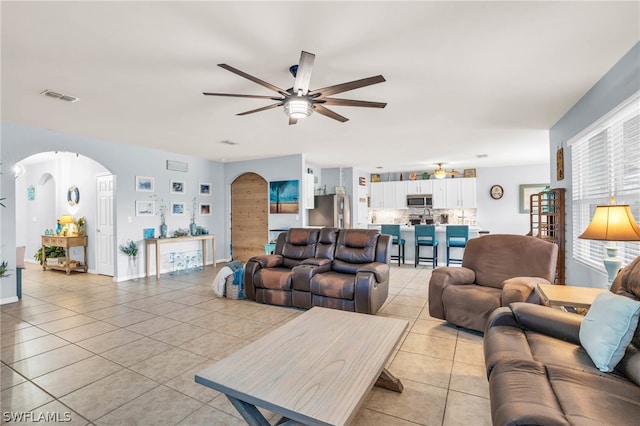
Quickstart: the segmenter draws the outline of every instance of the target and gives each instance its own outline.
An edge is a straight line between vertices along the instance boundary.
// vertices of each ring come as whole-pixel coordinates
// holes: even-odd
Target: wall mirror
[[[74,185],[68,189],[67,198],[68,203],[70,206],[74,206],[79,203],[80,196],[79,191],[79,189]]]

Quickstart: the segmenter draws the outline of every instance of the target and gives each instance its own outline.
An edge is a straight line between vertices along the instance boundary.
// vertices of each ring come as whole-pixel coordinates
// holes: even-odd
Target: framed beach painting
[[[170,193],[173,194],[184,194],[185,192],[185,183],[182,181],[175,180],[171,180],[170,183]]]
[[[200,203],[199,206],[199,214],[202,215],[211,215],[212,210],[211,203]]]
[[[183,202],[171,202],[171,210],[170,210],[172,215],[184,215],[185,213],[185,203]]]
[[[295,214],[299,213],[299,180],[289,180],[285,181],[274,181],[270,182],[270,195],[269,197],[270,213],[275,214]]]
[[[142,200],[144,201],[137,201],[135,202],[136,212],[136,216],[153,216],[155,212],[155,203],[156,202],[152,201]]]
[[[210,183],[206,183],[200,182],[199,185],[199,195],[206,196],[210,196],[211,194],[211,185]]]

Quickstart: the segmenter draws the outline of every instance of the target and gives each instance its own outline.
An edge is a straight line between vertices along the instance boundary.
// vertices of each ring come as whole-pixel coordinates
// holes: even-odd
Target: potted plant
[[[137,243],[130,239],[128,242],[119,246],[120,252],[128,256],[128,277],[137,277],[137,255],[139,249]]]
[[[10,276],[8,267],[8,263],[6,261],[2,261],[0,264],[0,278]]]
[[[65,250],[63,247],[53,246],[46,246],[45,249],[45,256],[43,255],[43,249],[41,246],[38,250],[34,255],[34,259],[38,261],[41,266],[44,262],[44,258],[57,258],[66,257]]]
[[[85,234],[86,226],[86,221],[85,217],[80,217],[77,222],[78,227],[77,229],[78,235],[83,235]]]

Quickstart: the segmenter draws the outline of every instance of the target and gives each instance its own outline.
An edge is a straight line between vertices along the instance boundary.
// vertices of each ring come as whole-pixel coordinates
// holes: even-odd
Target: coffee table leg
[[[403,385],[400,380],[391,373],[385,368],[384,368],[375,384],[375,386],[381,387],[390,390],[401,393],[403,389]]]
[[[270,426],[270,424],[255,406],[253,405],[237,399],[228,395],[226,395],[229,400],[236,409],[250,426]]]

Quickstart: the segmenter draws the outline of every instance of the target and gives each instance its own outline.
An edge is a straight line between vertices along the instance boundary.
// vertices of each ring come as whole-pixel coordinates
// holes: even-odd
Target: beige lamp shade
[[[59,220],[61,224],[69,224],[74,223],[74,220],[72,215],[62,215]]]
[[[591,222],[585,231],[578,237],[583,239],[614,241],[640,241],[640,228],[634,219],[630,209],[629,205],[604,205],[597,206]]]

